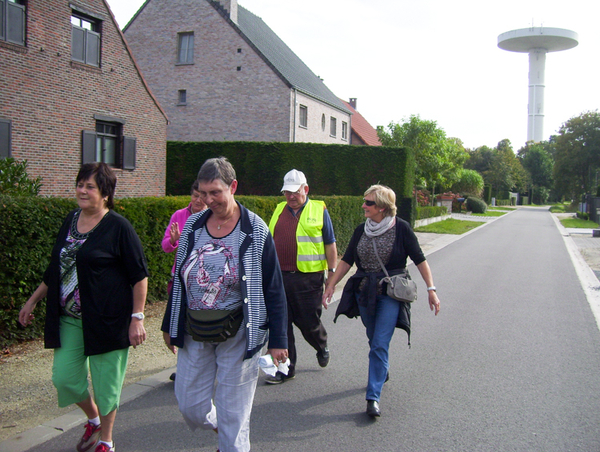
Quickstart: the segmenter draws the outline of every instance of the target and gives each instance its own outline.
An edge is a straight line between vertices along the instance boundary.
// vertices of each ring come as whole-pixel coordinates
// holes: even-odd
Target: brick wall
[[[217,10],[205,0],[153,0],[147,4],[125,31],[125,35],[134,55],[153,91],[169,117],[168,139],[186,141],[226,141],[230,140],[253,141],[290,141],[291,133],[290,113],[293,109],[289,88],[273,71]],[[194,32],[194,62],[190,65],[177,65],[178,32]],[[178,90],[187,90],[187,105],[178,105]]]
[[[28,160],[30,175],[43,177],[42,195],[73,197],[75,178],[81,162],[81,134],[83,130],[95,130],[94,114],[124,119],[123,136],[137,138],[136,170],[132,171],[118,170],[117,197],[162,196],[165,190],[166,140],[167,119],[149,92],[136,68],[106,3],[102,0],[72,0],[71,4],[102,18],[101,58],[100,69],[71,61],[71,10],[69,2],[57,0],[27,2],[27,22],[26,47],[16,46],[0,41],[0,118],[12,120],[12,138],[11,155],[18,160]]]

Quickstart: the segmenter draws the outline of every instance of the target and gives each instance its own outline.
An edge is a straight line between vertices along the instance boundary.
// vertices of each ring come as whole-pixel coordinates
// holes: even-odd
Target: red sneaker
[[[115,448],[114,443],[113,441],[113,445],[114,446],[110,447],[103,443],[98,443],[98,444],[94,452],[115,452]]]
[[[76,447],[78,452],[85,452],[89,451],[92,447],[96,445],[100,437],[101,429],[101,425],[96,426],[88,422],[84,425],[85,431],[82,437]]]

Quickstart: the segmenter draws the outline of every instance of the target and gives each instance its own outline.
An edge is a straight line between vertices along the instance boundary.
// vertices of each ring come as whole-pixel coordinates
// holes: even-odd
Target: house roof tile
[[[352,113],[351,126],[352,130],[366,145],[373,146],[380,146],[382,145],[378,137],[376,129],[373,128],[363,116],[348,103],[342,100],[345,105]]]

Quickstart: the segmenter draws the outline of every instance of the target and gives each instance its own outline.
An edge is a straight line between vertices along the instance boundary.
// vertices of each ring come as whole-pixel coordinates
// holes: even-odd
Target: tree
[[[543,143],[528,142],[525,147],[521,148],[517,154],[524,168],[529,172],[532,190],[532,194],[533,202],[540,204],[546,203],[553,182],[552,175],[554,162],[548,151],[545,148]]]
[[[472,195],[480,197],[484,187],[484,180],[480,173],[471,169],[463,169],[460,172],[459,179],[453,184],[451,188],[453,192],[468,195]]]
[[[596,193],[597,174],[600,170],[600,114],[596,111],[590,111],[570,119],[561,126],[555,144],[555,161],[553,175],[558,194],[574,199],[584,193]]]
[[[417,115],[411,115],[408,120],[401,124],[391,122],[386,129],[378,126],[378,136],[384,146],[408,147],[414,149],[416,164],[415,173],[417,181],[426,187],[434,196],[436,187],[444,188],[458,180],[461,168],[468,156],[461,141],[455,138],[447,138],[444,130],[438,127],[436,121],[424,120]]]
[[[41,178],[29,179],[27,172],[28,162],[25,160],[20,162],[12,158],[0,159],[0,194],[26,196],[37,196],[42,187]]]

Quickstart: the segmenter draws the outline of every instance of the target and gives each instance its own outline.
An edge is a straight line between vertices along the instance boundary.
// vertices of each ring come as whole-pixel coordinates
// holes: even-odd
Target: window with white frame
[[[0,40],[20,45],[25,45],[25,31],[26,25],[25,4],[24,0],[0,0]]]
[[[71,16],[72,36],[72,40],[71,57],[73,61],[93,66],[100,67],[101,21],[85,16],[78,12],[74,11]]]
[[[307,128],[307,117],[308,115],[307,110],[308,110],[307,106],[301,105],[300,104],[299,111],[299,125],[304,128]]]
[[[330,136],[335,137],[337,136],[337,121],[335,117],[330,117]]]
[[[348,123],[344,121],[342,121],[342,138],[343,140],[347,140],[348,138]]]
[[[178,33],[178,55],[177,64],[193,64],[194,38],[194,32],[187,32],[183,33]]]

